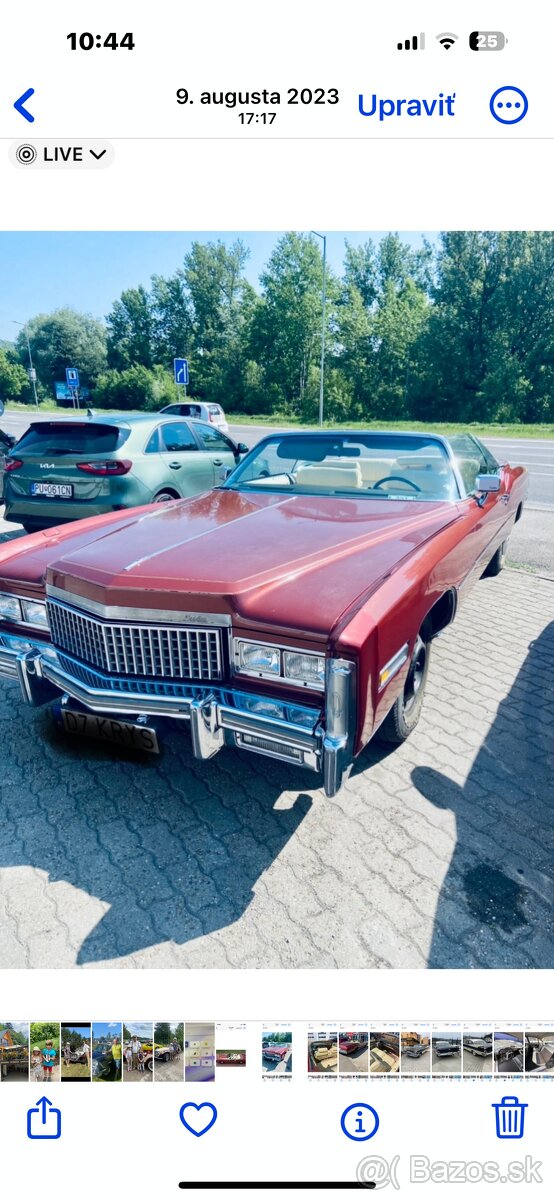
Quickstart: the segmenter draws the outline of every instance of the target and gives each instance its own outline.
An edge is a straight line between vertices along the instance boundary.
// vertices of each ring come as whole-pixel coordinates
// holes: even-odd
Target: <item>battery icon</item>
[[[518,1139],[523,1138],[525,1110],[529,1105],[518,1101],[517,1097],[507,1096],[502,1098],[502,1102],[491,1105],[495,1109],[496,1127],[496,1136],[501,1139]]]
[[[498,51],[503,49],[507,43],[507,39],[502,31],[473,31],[469,36],[469,45],[471,50],[478,51]]]

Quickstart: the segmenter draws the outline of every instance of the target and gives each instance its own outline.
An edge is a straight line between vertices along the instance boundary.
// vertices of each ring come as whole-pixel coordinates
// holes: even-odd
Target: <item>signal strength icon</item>
[[[413,35],[411,39],[407,39],[403,42],[401,41],[397,43],[397,50],[425,50],[425,33],[421,33],[418,35]]]
[[[436,39],[447,51],[454,45],[456,40],[458,40],[458,35],[451,33],[443,33],[436,35]]]

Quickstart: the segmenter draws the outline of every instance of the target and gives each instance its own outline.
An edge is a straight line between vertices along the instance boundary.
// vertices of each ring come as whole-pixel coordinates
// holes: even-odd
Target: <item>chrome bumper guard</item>
[[[132,719],[140,716],[167,718],[190,721],[194,757],[204,760],[212,758],[225,744],[322,772],[325,792],[330,798],[337,793],[352,764],[355,717],[355,669],[351,662],[336,659],[328,661],[326,722],[321,707],[289,703],[235,689],[207,685],[151,683],[107,676],[74,660],[50,646],[3,634],[0,638],[0,676],[18,680],[24,700],[32,706],[42,706],[64,695],[93,712]]]

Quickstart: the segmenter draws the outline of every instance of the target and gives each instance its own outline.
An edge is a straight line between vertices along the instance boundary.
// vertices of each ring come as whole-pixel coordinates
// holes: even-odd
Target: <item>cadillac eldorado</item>
[[[158,752],[167,717],[190,726],[193,756],[206,760],[226,746],[320,771],[328,797],[334,797],[357,757],[375,734],[399,744],[415,729],[421,712],[433,640],[454,620],[459,604],[482,574],[496,575],[502,568],[508,536],[521,515],[528,488],[527,471],[521,466],[500,465],[482,443],[469,434],[446,438],[434,434],[343,432],[270,433],[213,489],[194,498],[110,513],[38,532],[0,546],[0,674],[17,682],[30,705],[52,704],[67,732],[111,739],[140,750]]]

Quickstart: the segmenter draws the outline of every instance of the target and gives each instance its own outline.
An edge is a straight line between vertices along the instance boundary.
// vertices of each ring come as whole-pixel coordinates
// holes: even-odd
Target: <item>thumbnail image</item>
[[[414,1031],[401,1033],[401,1075],[429,1075],[431,1070],[430,1036],[426,1033]]]
[[[61,1041],[60,1045],[61,1065],[61,1081],[90,1081],[91,1075],[91,1024],[87,1022],[67,1021],[61,1023]]]
[[[187,1022],[185,1030],[185,1081],[190,1082],[213,1082],[215,1078],[215,1022]]]
[[[524,1064],[525,1052],[523,1031],[506,1031],[498,1032],[494,1031],[494,1048],[493,1057],[495,1074],[518,1074],[524,1072]]]
[[[153,1034],[153,1027],[152,1022],[124,1022],[122,1031],[123,1041],[123,1082],[152,1082],[154,1065]]]
[[[542,1073],[554,1074],[554,1032],[528,1032],[525,1036],[525,1070],[526,1074],[538,1075]]]
[[[246,1049],[216,1049],[216,1067],[227,1067],[231,1066],[242,1067],[246,1066]]]
[[[367,1074],[368,1070],[369,1033],[356,1031],[345,1032],[339,1031],[338,1038],[338,1068],[339,1074]]]
[[[122,1077],[122,1022],[94,1022],[92,1026],[92,1080],[99,1082],[120,1082]]]
[[[184,1043],[184,1027],[183,1022],[175,1021],[156,1022],[154,1029],[153,1051],[154,1057],[154,1082],[183,1082],[183,1070],[182,1055]]]
[[[463,1074],[468,1075],[486,1075],[492,1073],[493,1057],[493,1033],[486,1030],[484,1032],[472,1031],[463,1034]]]
[[[60,1022],[31,1022],[30,1027],[30,1080],[38,1082],[60,1082]]]
[[[370,1063],[369,1070],[371,1076],[398,1074],[400,1067],[400,1041],[399,1034],[372,1030],[370,1034],[370,1050],[369,1057]]]
[[[280,1031],[278,1032],[264,1032],[262,1038],[262,1074],[292,1075],[292,1032]]]
[[[308,1074],[336,1075],[338,1066],[338,1032],[308,1033]]]
[[[27,1082],[29,1077],[29,1027],[27,1022],[12,1022],[0,1020],[0,1083],[9,1082]]]
[[[462,1046],[461,1035],[460,1031],[448,1032],[434,1032],[432,1036],[431,1063],[433,1075],[461,1074],[462,1066]]]

